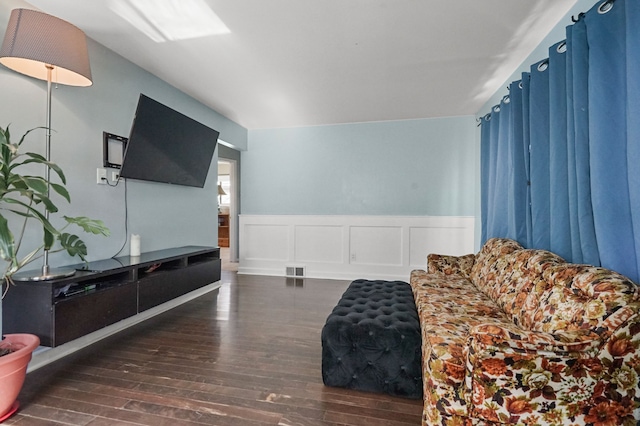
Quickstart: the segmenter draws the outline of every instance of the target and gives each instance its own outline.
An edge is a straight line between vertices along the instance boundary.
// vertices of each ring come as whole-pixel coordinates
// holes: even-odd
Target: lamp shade
[[[17,72],[42,80],[47,80],[47,65],[53,66],[52,82],[72,86],[90,86],[92,82],[91,72],[85,35],[83,31],[71,24],[56,17],[37,11],[29,9],[14,9],[11,14],[0,53],[0,63]]]

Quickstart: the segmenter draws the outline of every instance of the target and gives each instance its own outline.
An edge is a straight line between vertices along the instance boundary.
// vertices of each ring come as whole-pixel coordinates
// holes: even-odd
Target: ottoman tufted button
[[[373,331],[369,331],[368,334],[369,336],[373,336],[374,334],[374,332]]]

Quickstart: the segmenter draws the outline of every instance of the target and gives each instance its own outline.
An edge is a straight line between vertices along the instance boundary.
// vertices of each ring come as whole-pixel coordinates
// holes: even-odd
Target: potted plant
[[[12,415],[18,408],[17,397],[21,389],[25,379],[27,366],[31,359],[32,353],[38,346],[40,341],[37,336],[30,334],[11,334],[6,336],[0,343],[0,423]]]
[[[86,262],[87,248],[85,244],[77,235],[65,232],[70,225],[79,226],[84,232],[108,236],[109,232],[102,221],[81,217],[72,217],[64,216],[65,224],[57,230],[48,219],[48,213],[55,213],[59,210],[50,197],[50,189],[68,202],[70,197],[66,187],[66,178],[59,166],[46,160],[42,155],[33,152],[21,153],[20,149],[27,135],[37,129],[31,129],[24,134],[17,143],[12,143],[9,126],[0,129],[0,257],[5,263],[2,278],[2,298],[14,283],[12,278],[14,274],[35,260],[43,256],[45,250],[51,253],[65,251],[72,257],[77,256]],[[24,380],[27,366],[33,351],[40,344],[37,336],[25,334],[5,335],[0,344],[0,421],[17,409],[15,402]],[[20,250],[28,223],[36,223],[42,229],[43,237],[42,243],[23,254]],[[53,173],[47,173],[47,178],[23,173],[32,164],[47,166]]]

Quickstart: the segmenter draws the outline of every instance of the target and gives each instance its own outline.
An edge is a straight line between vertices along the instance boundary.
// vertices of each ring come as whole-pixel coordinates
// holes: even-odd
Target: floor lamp
[[[11,14],[0,53],[0,63],[15,71],[47,82],[46,125],[46,160],[50,162],[51,144],[51,95],[52,83],[74,86],[88,86],[92,85],[91,72],[85,34],[72,24],[50,15],[30,9],[14,9]],[[15,274],[12,279],[22,281],[43,281],[72,275],[76,272],[72,269],[50,269],[49,264],[49,251],[44,250],[42,272]],[[46,167],[45,176],[48,183],[50,177],[50,168]],[[49,218],[49,212],[45,210],[45,218]]]

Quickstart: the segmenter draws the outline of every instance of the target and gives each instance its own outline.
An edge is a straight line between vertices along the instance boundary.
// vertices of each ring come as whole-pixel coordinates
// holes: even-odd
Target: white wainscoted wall
[[[428,253],[460,255],[474,252],[474,228],[475,218],[471,216],[358,216],[318,215],[240,215],[240,254],[239,273],[279,276],[285,276],[287,267],[304,268],[304,276],[308,278],[350,279],[364,278],[408,281],[412,269],[426,269],[426,258]]]

